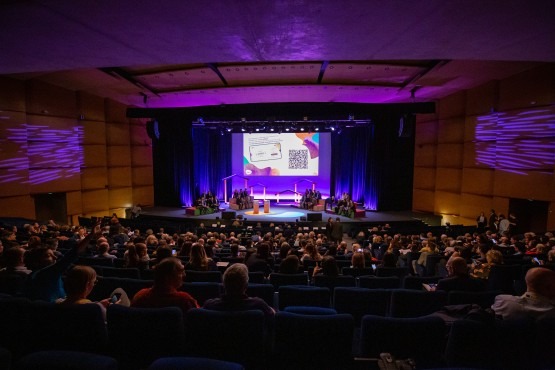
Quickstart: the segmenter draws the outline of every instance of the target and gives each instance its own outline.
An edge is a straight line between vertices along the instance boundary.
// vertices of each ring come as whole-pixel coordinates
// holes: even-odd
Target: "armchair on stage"
[[[230,198],[229,201],[229,208],[233,210],[248,209],[249,209],[253,208],[254,198],[255,197],[250,195],[245,198],[243,198],[247,201],[242,204],[237,204],[238,198]]]

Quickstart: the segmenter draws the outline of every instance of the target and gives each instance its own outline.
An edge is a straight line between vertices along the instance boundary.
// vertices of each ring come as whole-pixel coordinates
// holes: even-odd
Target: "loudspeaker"
[[[236,212],[234,211],[225,211],[223,212],[222,213],[222,219],[231,220],[236,218]]]
[[[320,213],[308,213],[307,216],[307,220],[310,221],[322,221],[322,214]]]
[[[416,119],[415,115],[411,113],[409,113],[401,116],[399,122],[399,137],[411,137],[414,133],[415,129]]]

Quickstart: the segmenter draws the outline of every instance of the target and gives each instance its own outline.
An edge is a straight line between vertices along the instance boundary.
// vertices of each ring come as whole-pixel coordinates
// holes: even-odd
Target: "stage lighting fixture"
[[[241,128],[241,130],[242,132],[246,132],[246,129],[245,128]]]
[[[286,130],[285,131],[289,132],[290,130],[290,128],[288,127],[284,129]]]
[[[225,130],[228,132],[232,132],[232,128],[229,128],[229,127]]]
[[[302,127],[301,126],[300,131],[304,131],[305,129],[306,128]]]
[[[330,127],[330,129],[332,132],[335,131],[335,127]]]
[[[269,129],[271,130],[269,131],[274,132],[274,128],[273,127]]]

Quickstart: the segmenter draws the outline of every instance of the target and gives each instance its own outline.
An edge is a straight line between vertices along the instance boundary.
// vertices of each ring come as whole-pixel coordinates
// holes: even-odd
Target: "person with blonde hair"
[[[488,279],[492,266],[496,265],[503,264],[503,256],[501,252],[497,250],[491,249],[486,254],[486,263],[481,263],[475,262],[471,272],[470,276],[477,278],[484,279]]]

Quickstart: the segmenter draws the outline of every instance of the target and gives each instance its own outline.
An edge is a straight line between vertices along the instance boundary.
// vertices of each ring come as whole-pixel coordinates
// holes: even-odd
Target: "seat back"
[[[184,281],[187,282],[211,282],[222,283],[222,273],[219,271],[197,271],[187,270]]]
[[[191,282],[182,284],[180,290],[188,293],[197,301],[200,306],[202,306],[206,300],[220,297],[222,290],[221,284],[213,282]]]
[[[265,320],[264,314],[258,310],[229,312],[225,311],[215,311],[203,309],[192,309],[187,312],[185,325],[187,342],[187,355],[202,357],[209,357],[214,359],[239,363],[249,369],[261,369],[265,368],[266,349]]]
[[[437,317],[401,318],[395,318],[367,315],[362,318],[360,342],[360,356],[365,357],[379,358],[380,353],[387,352],[398,358],[413,358],[420,368],[440,367],[445,343],[446,326],[443,320]]]
[[[259,271],[255,271],[257,272],[250,272],[248,273],[249,279],[249,283],[262,284],[266,283],[265,277],[263,272]]]
[[[423,290],[423,284],[436,284],[442,278],[439,276],[431,276],[427,277],[415,276],[407,275],[403,280],[403,288],[406,289],[419,290]]]
[[[53,369],[76,370],[118,370],[118,363],[114,358],[98,354],[84,352],[56,350],[51,350],[47,351],[41,351],[28,354],[17,362],[16,367],[19,370]]]
[[[501,293],[501,291],[489,291],[479,292],[457,291],[448,292],[447,304],[450,305],[473,304],[477,304],[483,308],[489,308],[494,303],[495,297]]]
[[[361,268],[363,269],[348,267],[343,267],[342,269],[342,273],[344,276],[347,275],[358,277],[366,275],[373,275],[374,273],[373,269],[371,268]]]
[[[409,271],[408,267],[382,267],[378,266],[376,270],[376,276],[379,277],[385,277],[396,276],[400,279],[402,280],[407,274],[408,276]]]
[[[107,310],[107,324],[109,336],[110,354],[122,364],[126,364],[131,368],[145,368],[155,359],[160,357],[180,355],[184,354],[184,324],[182,311],[176,307],[154,308],[134,308],[117,305],[110,305]]]
[[[487,290],[499,290],[503,292],[503,294],[515,294],[514,281],[521,278],[522,269],[521,265],[495,265],[491,267],[491,269],[487,281]]]
[[[315,315],[296,314],[289,312],[277,312],[275,319],[274,364],[277,369],[348,369],[352,367],[352,361],[353,317],[347,314]]]
[[[207,358],[193,357],[164,357],[156,360],[149,366],[147,370],[174,370],[178,369],[197,370],[244,370],[244,368],[241,364]]]
[[[263,299],[270,307],[274,307],[274,287],[270,284],[255,284],[249,282],[246,293],[250,297],[257,297]]]
[[[307,306],[330,307],[330,290],[324,287],[302,286],[281,286],[278,291],[278,306],[280,310],[290,306]]]
[[[102,353],[107,349],[108,338],[104,315],[100,306],[96,304],[86,304],[64,305],[37,301],[30,304],[29,319],[28,345],[31,351],[50,350],[64,350]]]
[[[389,307],[391,296],[391,290],[379,289],[353,288],[351,287],[337,287],[334,291],[334,309],[339,313],[346,313],[352,315],[356,326],[360,326],[361,319],[365,315],[371,315],[386,316],[389,311]]]
[[[126,268],[106,267],[102,267],[102,276],[105,277],[113,277],[126,278],[139,279],[140,277],[139,269],[137,268]]]
[[[356,287],[356,281],[354,276],[347,275],[343,276],[327,276],[318,274],[313,277],[313,282],[315,286],[322,287],[327,287],[332,293],[335,287]]]
[[[30,325],[29,320],[31,301],[25,298],[13,298],[9,297],[0,299],[0,347],[8,349],[11,353],[13,359],[17,359],[30,350],[27,342],[30,329]]]
[[[447,304],[447,293],[443,291],[438,291],[432,292],[401,289],[392,291],[390,310],[390,316],[400,318],[413,318],[427,315],[440,310]]]
[[[272,273],[269,277],[270,282],[274,287],[276,291],[282,286],[289,285],[308,285],[308,276],[306,273],[290,274],[276,273]]]
[[[363,288],[372,289],[396,289],[400,287],[400,281],[399,277],[395,276],[385,277],[365,276],[361,276],[359,279],[359,287]]]

